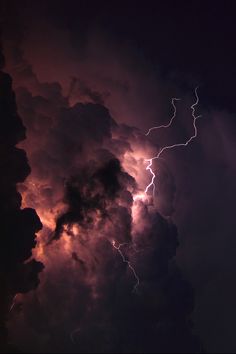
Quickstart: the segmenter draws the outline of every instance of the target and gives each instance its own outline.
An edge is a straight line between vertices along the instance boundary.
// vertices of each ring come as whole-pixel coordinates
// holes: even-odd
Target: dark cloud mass
[[[37,262],[33,259],[29,260],[32,254],[32,249],[36,244],[35,240],[36,236],[35,233],[41,229],[42,225],[36,213],[33,209],[21,209],[21,195],[17,192],[16,184],[24,181],[30,172],[30,169],[26,155],[24,151],[15,146],[25,138],[25,128],[17,112],[14,93],[12,90],[12,82],[10,76],[2,71],[0,71],[0,109],[1,123],[0,144],[1,148],[0,159],[1,172],[0,183],[1,187],[0,194],[1,240],[0,263],[0,286],[1,290],[0,303],[0,351],[5,352],[9,350],[6,323],[13,305],[15,295],[21,293],[25,293],[37,287],[38,283],[38,274],[43,268],[41,263]],[[4,60],[1,53],[0,58],[2,69]]]

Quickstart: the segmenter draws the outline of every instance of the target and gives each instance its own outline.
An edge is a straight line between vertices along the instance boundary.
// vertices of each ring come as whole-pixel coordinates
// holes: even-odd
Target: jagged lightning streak
[[[180,101],[182,99],[178,98],[172,98],[172,103],[171,101],[174,111],[173,116],[171,118],[168,124],[159,126],[155,126],[149,129],[147,133],[145,135],[147,136],[154,130],[162,129],[167,128],[169,128],[172,124],[174,120],[176,117],[177,112],[177,108],[175,103],[176,101]]]
[[[182,99],[178,98],[172,98],[171,104],[172,104],[174,111],[172,116],[168,124],[161,125],[159,126],[155,126],[149,129],[147,133],[144,135],[148,136],[152,131],[160,129],[165,129],[171,127],[171,126],[173,122],[176,117],[177,112],[176,101],[180,101]],[[152,166],[153,161],[154,160],[150,159],[147,167],[146,168],[147,172],[148,170],[152,176],[152,179],[150,183],[146,188],[145,193],[147,194],[149,189],[152,187],[153,187],[153,197],[155,194],[155,184],[154,182],[156,177],[154,171],[153,173]],[[147,160],[146,161],[147,163]]]
[[[140,280],[136,272],[136,271],[129,260],[126,259],[124,254],[123,253],[121,249],[123,246],[127,245],[127,243],[119,244],[117,247],[115,239],[114,241],[113,239],[112,244],[113,248],[117,250],[121,257],[123,261],[123,262],[127,264],[129,268],[132,272],[136,280],[136,283],[133,289],[133,292],[136,292],[140,284]]]
[[[16,294],[13,299],[12,304],[9,310],[9,313],[10,315],[13,310],[16,304],[16,301],[18,297],[18,294]]]
[[[148,170],[152,176],[152,179],[149,185],[146,187],[145,192],[147,194],[150,188],[153,187],[153,198],[155,194],[156,185],[155,187],[155,180],[156,176],[152,169],[153,159],[148,159],[150,160],[145,160],[145,162],[148,162],[148,166],[146,168],[147,172]]]
[[[152,176],[151,182],[148,185],[145,190],[146,195],[150,188],[153,187],[153,197],[155,193],[155,182],[156,176],[152,168],[154,160],[160,159],[161,155],[167,150],[173,149],[177,147],[186,147],[196,138],[198,133],[197,129],[196,122],[202,115],[196,116],[196,107],[199,103],[198,90],[197,86],[195,90],[196,102],[191,106],[192,112],[194,130],[194,134],[184,143],[181,143],[163,147],[156,156],[145,160],[147,164],[146,170],[149,171]],[[117,245],[115,240],[113,240],[112,243],[113,248],[118,251],[124,263],[126,263],[136,279],[136,283],[132,292],[136,292],[140,284],[140,280],[138,276],[136,271],[131,263],[125,256],[121,248],[128,244],[126,243]],[[172,105],[174,109],[174,112],[168,124],[159,126],[152,127],[145,135],[148,136],[153,130],[169,128],[172,124],[175,118],[177,113],[176,102],[180,100],[179,98],[172,98]]]
[[[149,185],[146,187],[145,191],[146,195],[151,187],[153,188],[153,196],[155,192],[155,182],[156,176],[152,168],[153,162],[154,160],[158,160],[165,151],[173,149],[179,147],[186,147],[197,137],[198,133],[198,131],[196,123],[199,118],[203,116],[201,115],[196,116],[196,107],[197,107],[199,103],[198,88],[200,87],[196,87],[195,90],[196,101],[191,107],[193,120],[194,134],[184,143],[173,144],[173,145],[163,147],[156,156],[152,157],[154,158],[147,159],[144,161],[148,164],[145,170],[149,171],[152,176],[152,179]],[[172,123],[174,118],[173,117],[168,125],[162,127],[166,128],[171,126]],[[155,129],[159,129],[159,127],[152,127],[146,135],[149,135],[150,132]],[[172,105],[175,101],[172,98]],[[175,111],[174,117],[176,116],[176,108]]]

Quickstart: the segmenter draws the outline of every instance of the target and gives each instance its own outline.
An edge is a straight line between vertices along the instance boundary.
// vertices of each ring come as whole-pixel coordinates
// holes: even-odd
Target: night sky
[[[0,300],[0,352],[67,353],[133,353],[236,353],[235,323],[236,313],[235,201],[236,191],[236,125],[235,116],[236,44],[235,1],[118,1],[60,1],[0,0],[0,113],[1,121],[0,144],[0,217],[1,221]]]

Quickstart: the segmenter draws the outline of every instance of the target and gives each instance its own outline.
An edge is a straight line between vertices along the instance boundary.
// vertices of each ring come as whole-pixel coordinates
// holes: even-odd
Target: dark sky
[[[100,1],[29,1],[2,2],[3,14],[3,25],[6,29],[5,35],[15,39],[20,31],[19,40],[24,42],[24,31],[29,34],[35,19],[69,33],[74,53],[83,52],[91,32],[106,37],[107,43],[115,43],[115,48],[125,48],[123,53],[127,67],[138,67],[137,72],[152,76],[154,82],[160,80],[160,87],[169,92],[164,83],[171,83],[170,88],[177,87],[177,92],[189,92],[196,84],[200,84],[201,105],[204,115],[199,142],[181,157],[175,153],[169,162],[176,182],[177,194],[176,210],[173,218],[179,230],[180,245],[176,260],[183,273],[193,285],[196,297],[195,302],[194,320],[196,331],[199,335],[207,352],[236,352],[235,320],[236,312],[235,308],[236,288],[234,279],[236,274],[235,242],[235,197],[236,149],[235,142],[236,124],[235,115],[236,43],[235,45],[236,27],[235,16],[236,6],[235,1],[151,1],[128,1],[124,2]],[[46,47],[47,37],[46,31],[42,35]],[[37,61],[44,61],[43,55]],[[113,51],[108,46],[106,52]],[[63,40],[60,49],[64,50]],[[30,34],[34,39],[34,31]],[[39,46],[36,41],[33,46]]]
[[[129,43],[139,56],[145,58],[154,69],[160,65],[163,76],[175,71],[178,73],[180,81],[182,76],[190,75],[203,82],[203,87],[205,100],[218,106],[234,112],[234,96],[233,92],[235,72],[235,52],[234,48],[235,28],[234,14],[235,8],[234,1],[221,2],[205,1],[204,3],[191,1],[174,1],[156,2],[150,1],[146,3],[133,1],[112,3],[105,1],[94,2],[82,1],[56,1],[52,0],[41,4],[23,1],[21,9],[28,15],[29,23],[36,16],[41,19],[48,18],[55,24],[70,31],[75,38],[82,42],[86,40],[87,32],[99,28],[109,35],[118,43]],[[13,5],[15,1],[11,1],[9,5],[3,2],[3,13],[17,13],[20,7]],[[17,11],[13,9],[18,7]]]
[[[117,41],[126,42],[133,44],[140,56],[144,56],[146,60],[148,59],[153,67],[160,65],[163,75],[177,70],[181,80],[181,75],[192,75],[203,81],[206,99],[222,107],[232,110],[234,109],[234,96],[233,92],[235,73],[235,52],[234,48],[235,30],[235,21],[234,17],[235,7],[234,1],[219,2],[207,1],[203,2],[190,1],[140,2],[130,1],[126,3],[120,2],[106,2],[102,1],[93,3],[71,1],[69,6],[63,1],[58,4],[51,1],[49,7],[52,15],[58,23],[62,24],[73,32],[75,36],[94,27],[99,27],[113,36]]]

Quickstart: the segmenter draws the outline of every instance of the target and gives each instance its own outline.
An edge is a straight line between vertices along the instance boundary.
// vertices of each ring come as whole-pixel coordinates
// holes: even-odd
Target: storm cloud
[[[75,1],[42,3],[26,1],[22,7],[12,0],[13,7],[5,3],[4,48],[7,59],[7,70],[11,73],[19,112],[27,129],[27,137],[16,149],[10,122],[4,121],[6,140],[13,139],[12,148],[7,159],[3,159],[3,167],[18,185],[23,207],[36,209],[43,225],[42,231],[38,232],[34,257],[46,266],[40,277],[40,287],[24,296],[18,296],[8,324],[11,341],[21,349],[27,351],[113,351],[194,352],[203,350],[193,333],[200,333],[208,352],[235,350],[234,324],[234,251],[235,137],[233,87],[234,57],[232,53],[233,34],[230,14],[223,23],[217,4],[214,12],[209,1],[203,5],[190,2],[180,7],[171,1],[156,6],[135,6],[136,15],[131,1],[125,7],[104,2],[89,7]],[[203,117],[198,122],[199,137],[186,149],[177,149],[164,154],[153,166],[157,174],[155,199],[143,192],[151,177],[146,168],[145,159],[155,155],[160,147],[187,139],[193,133],[191,109],[194,99],[194,88],[199,85],[200,103],[197,110]],[[177,104],[177,117],[170,129],[155,131],[147,138],[144,134],[151,126],[166,123],[173,112],[171,97],[182,98]],[[36,243],[32,238],[29,249],[20,250],[19,260],[30,256],[30,250]],[[22,292],[30,289],[22,279],[18,287]],[[30,170],[22,150],[26,150],[32,174],[25,180]],[[6,175],[1,178],[6,186],[10,178]],[[18,218],[13,231],[22,227]],[[9,202],[9,194],[4,187],[5,199]],[[191,279],[194,291],[185,278]],[[220,13],[227,13],[225,4]],[[21,216],[28,221],[28,212]]]
[[[43,267],[41,263],[31,259],[32,253],[32,249],[36,244],[36,233],[43,227],[35,211],[29,208],[21,209],[21,196],[17,189],[17,183],[23,182],[30,173],[30,169],[26,155],[24,151],[15,146],[25,138],[25,128],[17,112],[14,92],[12,90],[12,81],[9,75],[1,71],[0,74],[0,106],[1,124],[0,143],[1,149],[0,160],[1,172],[0,183],[1,187],[0,194],[1,242],[0,279],[1,294],[0,305],[0,350],[4,352],[9,350],[6,326],[6,322],[9,317],[9,313],[14,306],[14,297],[20,293],[25,293],[36,288],[39,282],[38,275]],[[1,69],[3,69],[3,64],[4,60],[1,53]]]

